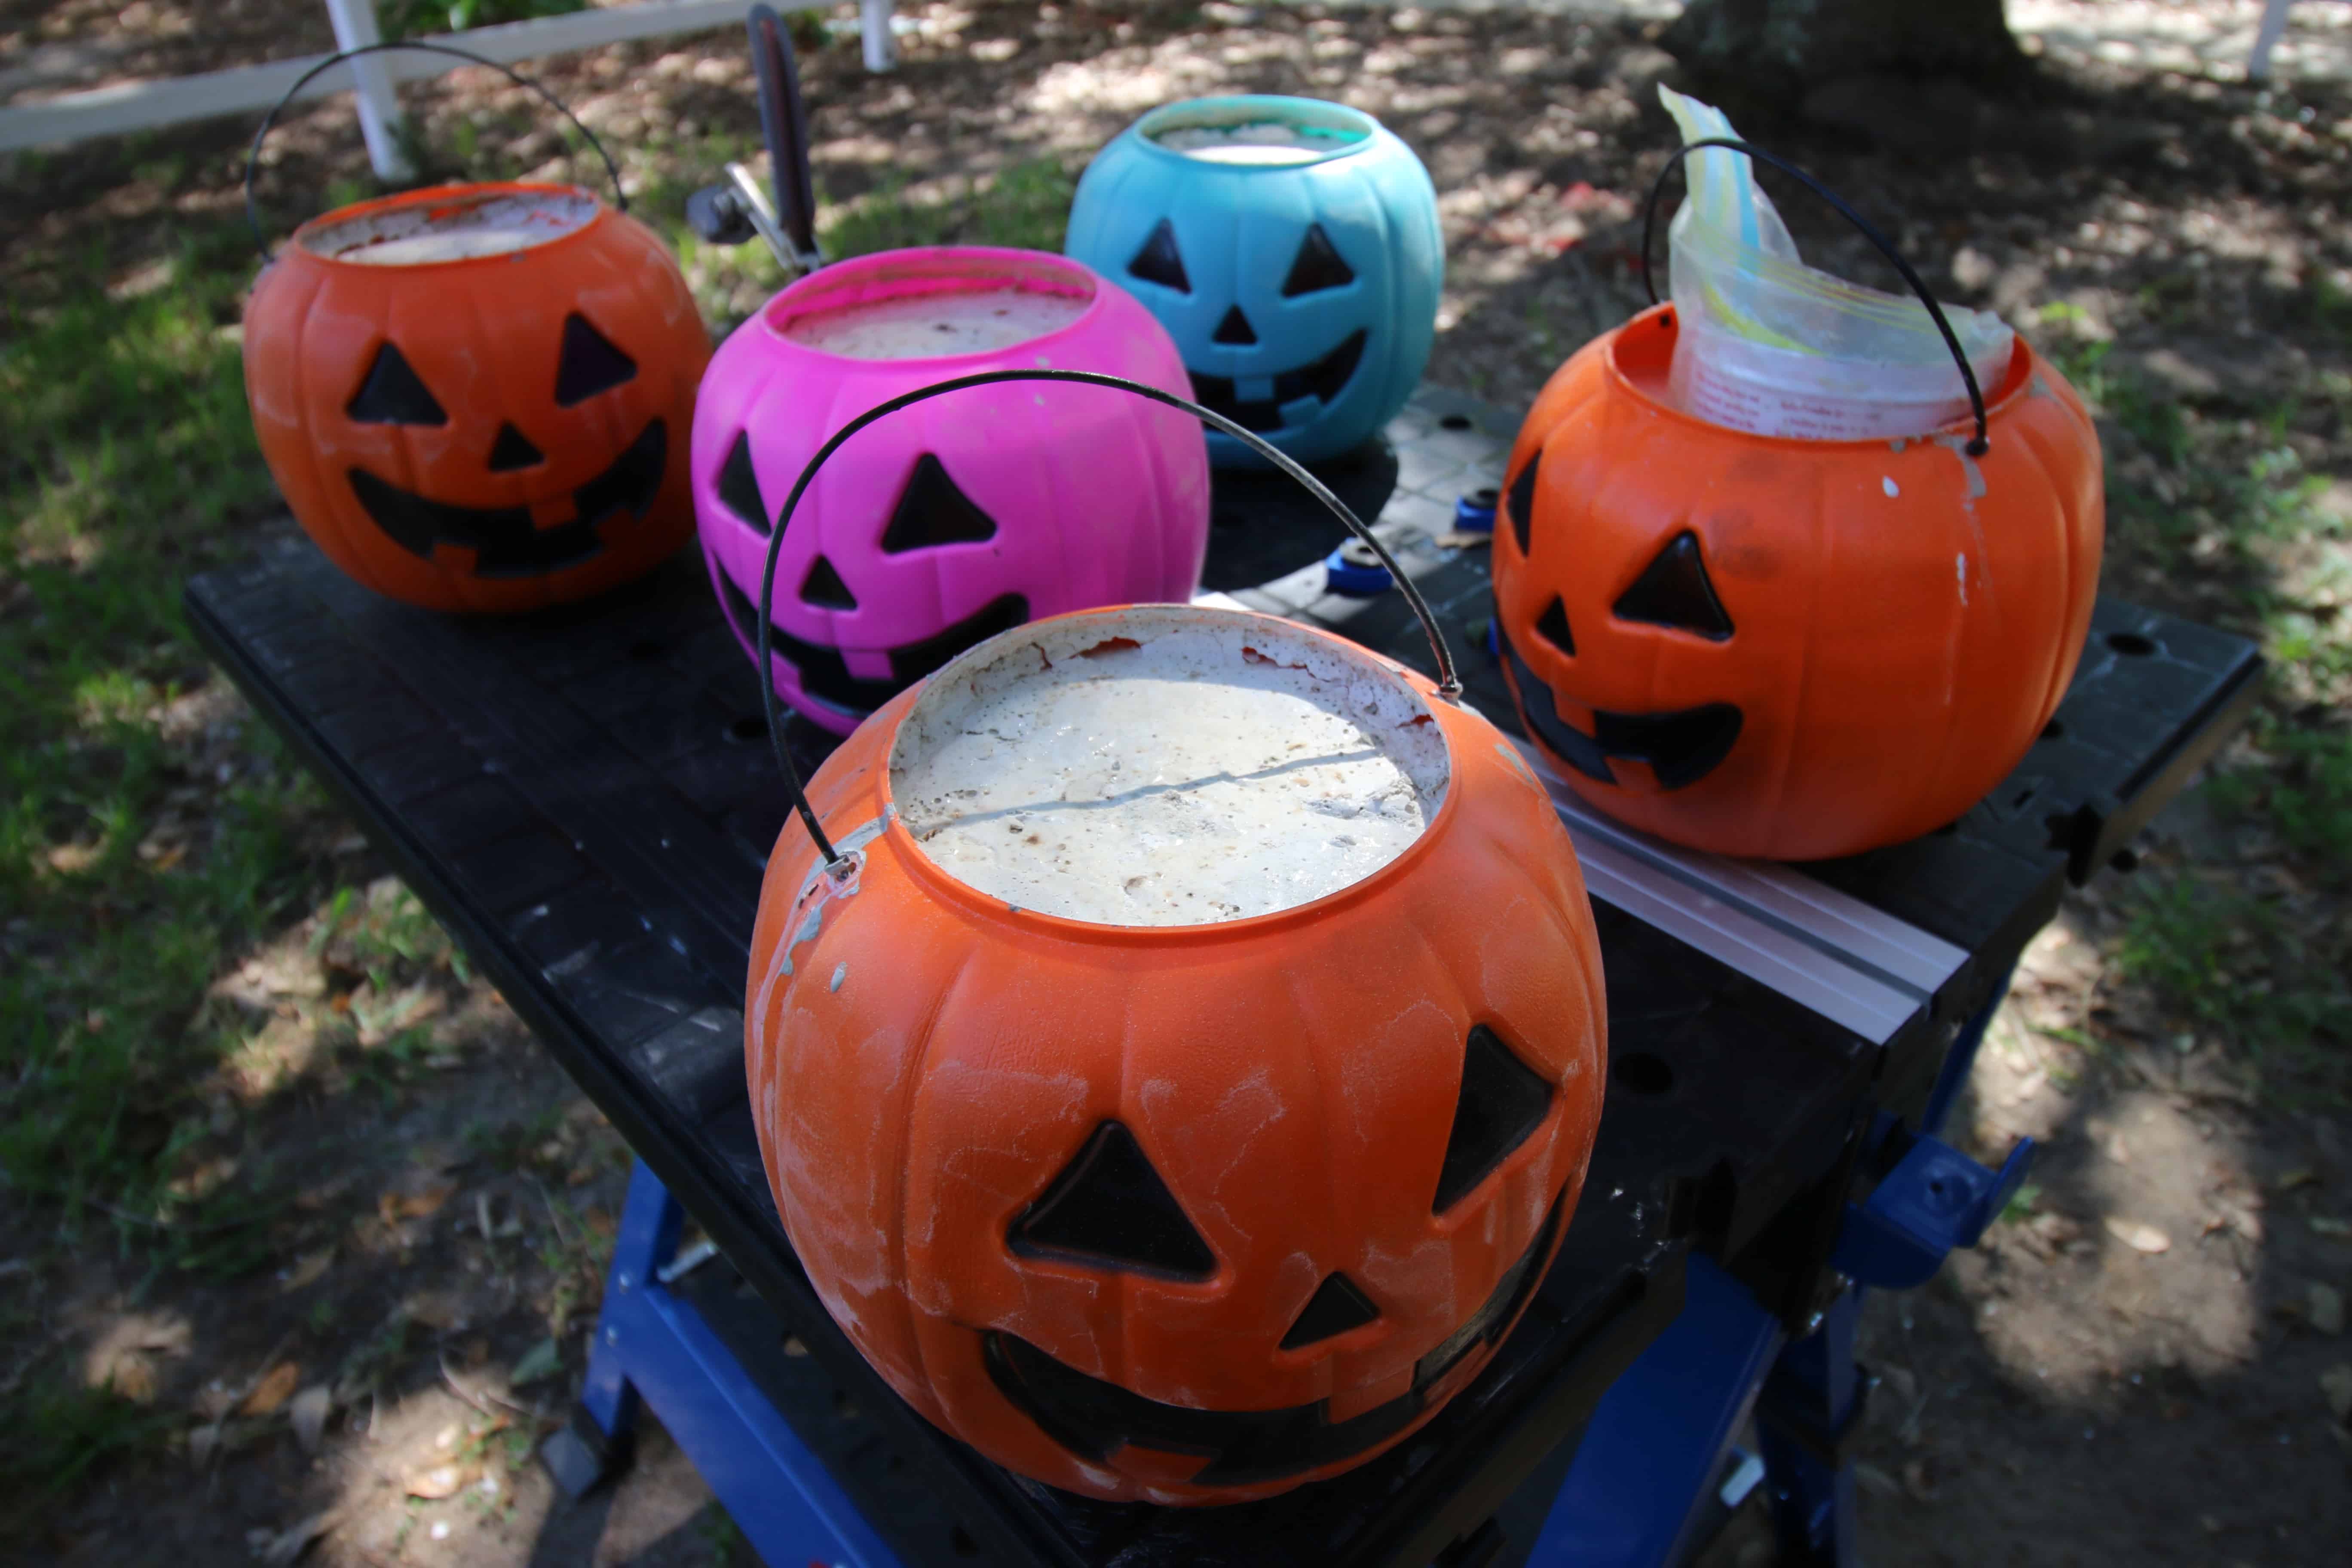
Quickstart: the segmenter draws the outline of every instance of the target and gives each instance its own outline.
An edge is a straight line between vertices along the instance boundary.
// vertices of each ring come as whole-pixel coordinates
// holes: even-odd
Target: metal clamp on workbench
[[[1886,1138],[1881,1154],[1894,1153],[1894,1163],[1864,1202],[1850,1205],[1829,1266],[1862,1285],[1896,1290],[1915,1288],[1933,1277],[1952,1249],[1974,1246],[2021,1183],[2035,1146],[2032,1138],[2021,1138],[1996,1172],[1927,1134],[1907,1132],[1882,1114]]]

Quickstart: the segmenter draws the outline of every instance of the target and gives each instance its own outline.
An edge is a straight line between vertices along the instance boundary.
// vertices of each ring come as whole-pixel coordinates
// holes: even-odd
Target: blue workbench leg
[[[541,1457],[553,1478],[573,1497],[582,1496],[626,1463],[640,1398],[627,1373],[626,1358],[620,1347],[624,1302],[632,1290],[655,1279],[674,1253],[684,1220],[683,1209],[641,1161],[634,1167],[581,1398],[569,1427],[548,1441]]]
[[[901,1568],[894,1555],[695,1306],[664,1274],[682,1279],[697,1260],[690,1255],[670,1268],[685,1215],[652,1172],[640,1162],[634,1170],[581,1400],[570,1429],[551,1439],[541,1453],[558,1480],[576,1496],[618,1466],[641,1400],[657,1416],[765,1564],[828,1568]]]
[[[1844,1441],[1861,1411],[1864,1377],[1853,1356],[1860,1292],[1850,1286],[1832,1302],[1813,1332],[1790,1345],[1774,1365],[1755,1412],[1783,1568],[1854,1568],[1858,1563],[1853,1465],[1843,1454]]]
[[[1919,1140],[1864,1206],[1850,1212],[1832,1262],[1852,1277],[1809,1335],[1787,1346],[1773,1367],[1756,1411],[1782,1563],[1851,1568],[1859,1563],[1853,1468],[1843,1452],[1866,1392],[1866,1377],[1853,1357],[1861,1300],[1869,1284],[1910,1289],[1933,1275],[1952,1246],[1972,1246],[2022,1177],[2032,1142],[2023,1140],[1996,1173],[1935,1142],[2010,985],[2005,974],[1979,1010],[1956,1035],[1920,1119]]]
[[[1679,1315],[1604,1394],[1580,1440],[1577,1456],[1528,1559],[1531,1568],[1659,1568],[1679,1561],[1769,1366],[1785,1339],[1781,1327],[1748,1289],[1707,1258],[1694,1256],[1687,1264],[1685,1306]]]

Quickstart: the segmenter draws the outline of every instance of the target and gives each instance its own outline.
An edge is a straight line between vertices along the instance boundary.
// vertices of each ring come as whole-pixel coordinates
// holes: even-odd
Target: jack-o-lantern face
[[[966,654],[874,714],[815,773],[808,796],[832,835],[860,858],[855,894],[811,903],[821,879],[805,836],[788,828],[771,857],[747,984],[746,1067],[771,1183],[796,1252],[824,1304],[877,1370],[928,1418],[1020,1473],[1092,1496],[1187,1504],[1244,1501],[1339,1472],[1401,1440],[1475,1378],[1537,1289],[1572,1212],[1600,1110],[1605,1038],[1599,951],[1572,848],[1535,775],[1494,726],[1351,644],[1268,617],[1155,605],[1029,624]],[[1120,925],[1016,907],[959,871],[1062,858],[1070,836],[1138,795],[1200,827],[1199,842],[1234,843],[1197,788],[1246,776],[1311,789],[1314,842],[1337,846],[1376,829],[1315,779],[1319,761],[1379,752],[1370,737],[1402,736],[1443,805],[1396,860],[1315,900],[1199,924]],[[1048,756],[1058,720],[972,707],[1050,679],[1099,706],[1068,789],[989,771],[986,791],[918,782],[925,749],[1007,736],[1024,758]],[[1230,692],[1285,670],[1366,705],[1357,739],[1310,741],[1312,702],[1285,711],[1264,771],[1180,750],[1183,709],[1234,728]],[[1131,897],[1217,899],[1218,889],[1183,881],[1181,841],[1150,852],[1148,875],[1102,874],[1106,914]],[[948,850],[932,816],[948,799],[974,837]],[[1141,667],[1164,638],[1202,651],[1190,667]],[[1097,687],[1129,668],[1150,701]]]
[[[682,450],[708,341],[677,268],[647,232],[580,192],[559,187],[499,186],[418,194],[343,210],[305,226],[256,288],[244,337],[248,396],[270,468],[309,532],[345,571],[383,593],[433,608],[518,609],[582,596],[625,580],[671,552],[691,527]]]
[[[774,579],[771,668],[778,695],[814,722],[842,734],[902,689],[982,640],[1034,617],[1098,604],[1189,599],[1198,582],[1208,533],[1208,466],[1196,419],[1109,389],[1018,383],[974,389],[910,407],[852,438],[820,472],[786,526]],[[1132,297],[1057,255],[972,247],[890,252],[843,260],[794,282],[720,346],[702,391],[693,433],[694,500],[715,591],[730,626],[748,652],[757,648],[761,576],[781,505],[807,458],[849,417],[913,388],[975,372],[1042,363],[1127,375],[1176,394],[1186,390],[1181,365],[1167,335]],[[930,300],[948,327],[1008,296],[1045,328],[1035,335],[957,352],[849,353],[821,325],[878,311],[883,330],[902,330]]]
[[[2104,528],[2096,434],[2071,388],[2022,342],[1990,395],[1990,450],[1970,454],[1966,432],[1891,442],[1780,440],[1711,425],[1674,409],[1663,395],[1675,342],[1672,309],[1659,308],[1584,348],[1554,375],[1525,423],[1508,468],[1495,549],[1496,624],[1507,674],[1527,727],[1576,791],[1628,822],[1702,849],[1794,859],[1834,857],[1917,836],[1960,816],[2018,763],[2063,695],[2089,622]]]
[[[1075,199],[1066,250],[1132,289],[1177,340],[1197,400],[1307,461],[1336,455],[1361,442],[1397,411],[1419,377],[1433,340],[1444,253],[1429,177],[1409,149],[1369,117],[1334,104],[1276,96],[1200,100],[1154,111],[1113,141],[1088,168]],[[1211,432],[1212,457],[1219,463],[1254,461],[1236,442]]]

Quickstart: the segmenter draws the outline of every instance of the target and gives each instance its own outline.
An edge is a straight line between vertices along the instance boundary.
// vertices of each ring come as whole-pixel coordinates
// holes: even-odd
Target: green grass
[[[57,1200],[70,1228],[93,1199],[149,1212],[185,1114],[184,1088],[226,1043],[203,999],[224,957],[290,909],[306,887],[288,824],[320,804],[315,789],[257,731],[235,753],[230,779],[191,777],[189,746],[165,738],[163,710],[206,678],[206,666],[178,613],[183,576],[234,549],[238,525],[264,513],[274,498],[247,418],[231,319],[243,268],[234,231],[193,242],[135,297],[116,300],[89,287],[31,319],[0,350],[0,406],[10,408],[12,442],[0,475],[0,568],[9,598],[0,623],[0,1173],[16,1192]]]
[[[2320,959],[2272,900],[2183,873],[2136,889],[2116,959],[2123,973],[2161,994],[2173,1012],[2195,1025],[2200,1042],[2217,1044],[2253,1071],[2253,1088],[2279,1104],[2340,1107],[2352,1101],[2352,1070],[2346,1058],[2352,1047],[2352,994],[2345,989],[2341,969]]]
[[[124,1397],[109,1386],[90,1390],[63,1375],[50,1374],[15,1394],[5,1421],[0,1421],[0,1498],[14,1490],[21,1506],[31,1507],[63,1495],[88,1474],[110,1462],[160,1451],[171,1428],[184,1420],[178,1412],[160,1412]]]
[[[379,7],[379,20],[385,37],[408,38],[574,12],[584,9],[588,0],[390,0]]]
[[[1053,160],[1034,160],[1013,164],[952,197],[920,202],[907,196],[903,180],[893,179],[858,201],[837,209],[821,226],[821,245],[835,258],[906,247],[937,245],[973,245],[1059,251],[1064,236],[1076,179]]]
[[[892,177],[856,200],[821,207],[817,225],[820,248],[833,260],[889,249],[930,245],[977,245],[1059,251],[1076,179],[1057,161],[1040,159],[1023,162],[944,195],[911,195],[902,177]],[[656,181],[636,200],[634,210],[657,226],[675,248],[706,319],[722,337],[787,281],[783,268],[757,239],[737,247],[708,246],[685,223],[682,212],[690,186]],[[753,145],[721,137],[703,137],[694,150],[694,166],[716,172],[730,159],[740,161],[757,152]]]
[[[2336,612],[2345,571],[2326,553],[2345,531],[2313,504],[2327,481],[2305,470],[2293,437],[2315,424],[2352,428],[2352,385],[2305,388],[2335,405],[2307,409],[2291,399],[2252,411],[2166,396],[2111,363],[2105,343],[2057,343],[2052,353],[2062,370],[2123,439],[2108,451],[2107,495],[2111,552],[2140,554],[2177,586],[2188,613],[2256,638],[2272,668],[2265,702],[2253,725],[2260,761],[2220,773],[2210,784],[2211,803],[2225,817],[2263,827],[2306,885],[2339,893],[2352,876],[2352,733],[2340,721],[2352,695],[2352,617]],[[2352,994],[2340,979],[2352,957],[2352,935],[2251,885],[2180,875],[2128,889],[2126,927],[2115,952],[2120,969],[2252,1071],[2264,1096],[2289,1103],[2352,1101]],[[2336,295],[2315,299],[2315,324],[2334,328],[2346,319]],[[2074,311],[2053,307],[2043,321],[2065,326]]]
[[[2268,765],[2239,768],[2217,776],[2210,789],[2217,809],[2242,820],[2263,822],[2284,847],[2320,876],[2335,882],[2352,877],[2352,731],[2298,728],[2273,719],[2260,730],[2263,748],[2273,759]]]

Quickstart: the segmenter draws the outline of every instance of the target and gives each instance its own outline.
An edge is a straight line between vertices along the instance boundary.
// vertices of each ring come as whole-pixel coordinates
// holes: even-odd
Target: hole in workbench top
[[[2134,632],[2117,632],[2109,634],[2105,640],[2108,646],[2117,653],[2135,658],[2153,655],[2157,650],[2157,644],[2147,637]]]
[[[1459,431],[1471,428],[1473,422],[1468,416],[1459,414],[1450,414],[1441,417],[1439,424],[1444,429]]]
[[[1675,1074],[1667,1062],[1654,1053],[1634,1052],[1619,1056],[1612,1062],[1611,1072],[1615,1082],[1630,1093],[1652,1097],[1665,1095],[1674,1088]]]
[[[728,727],[728,733],[735,740],[748,742],[763,738],[767,732],[767,722],[761,715],[752,714],[736,718]]]
[[[2040,732],[2040,740],[2054,740],[2062,738],[2067,733],[2066,727],[2062,721],[2054,718],[2048,721]]]

